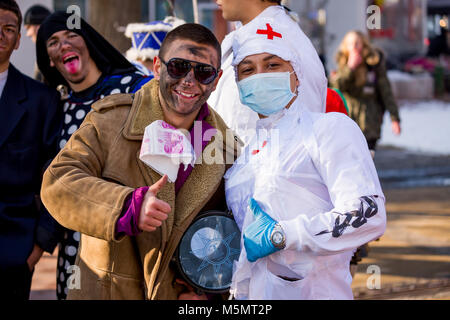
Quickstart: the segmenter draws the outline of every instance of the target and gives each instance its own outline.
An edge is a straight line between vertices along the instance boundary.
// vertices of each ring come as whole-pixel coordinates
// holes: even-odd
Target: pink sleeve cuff
[[[123,233],[129,236],[136,236],[142,232],[138,227],[138,221],[140,212],[144,199],[149,187],[142,187],[135,190],[126,200],[123,207],[121,216],[116,224],[116,233],[119,234]]]

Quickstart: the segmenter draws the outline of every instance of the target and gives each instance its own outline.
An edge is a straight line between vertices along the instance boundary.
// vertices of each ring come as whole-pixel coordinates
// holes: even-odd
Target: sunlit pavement
[[[56,300],[56,276],[57,254],[57,248],[52,256],[47,253],[46,252],[36,266],[35,269],[30,296],[30,300]]]
[[[384,236],[378,241],[371,243],[368,257],[363,259],[353,282],[354,293],[356,298],[405,299],[450,299],[450,186],[441,188],[420,188],[385,191],[387,199],[388,224]],[[374,273],[374,267],[369,266],[376,266],[380,272],[380,287],[376,288]]]
[[[387,201],[387,229],[381,240],[370,243],[369,256],[362,261],[353,282],[355,299],[450,299],[450,181],[449,176],[450,156],[439,156],[414,152],[393,148],[382,147],[376,152],[375,161]],[[374,271],[381,272],[378,284]],[[376,289],[377,284],[382,285]]]

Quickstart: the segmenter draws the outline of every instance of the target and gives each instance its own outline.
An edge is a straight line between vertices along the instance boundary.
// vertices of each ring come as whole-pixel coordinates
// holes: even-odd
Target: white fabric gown
[[[255,134],[256,124],[259,118],[255,112],[240,102],[239,93],[236,83],[235,67],[245,56],[266,51],[277,55],[287,61],[291,62],[301,83],[298,89],[305,109],[315,112],[325,112],[325,106],[327,90],[327,80],[323,66],[315,49],[311,42],[301,29],[298,23],[280,6],[270,6],[249,23],[243,26],[239,23],[238,28],[226,36],[222,43],[222,64],[223,74],[216,89],[208,99],[208,103],[223,119],[228,126],[247,144]],[[256,29],[266,28],[266,23],[271,23],[275,30],[283,33],[283,39],[276,38],[268,43],[263,44],[264,51],[260,50],[259,41],[254,41],[257,36]],[[282,32],[277,28],[282,25]],[[284,45],[290,43],[289,48]]]
[[[242,232],[254,219],[247,202],[252,196],[272,218],[279,221],[286,234],[286,248],[253,263],[248,262],[243,242],[240,258],[235,264],[231,291],[237,299],[352,299],[351,280],[348,263],[357,247],[377,238],[384,233],[386,221],[384,198],[375,168],[364,137],[356,123],[346,116],[335,113],[325,114],[303,111],[298,119],[293,122],[287,109],[266,119],[257,121],[257,134],[225,175],[227,203]],[[377,213],[369,218],[361,217],[367,221],[357,229],[351,225],[358,217],[351,218],[350,225],[341,229],[341,235],[335,238],[331,232],[346,219],[344,213],[360,209],[362,196],[376,196]],[[296,281],[286,281],[278,276],[300,279]],[[298,108],[297,100],[292,107]]]

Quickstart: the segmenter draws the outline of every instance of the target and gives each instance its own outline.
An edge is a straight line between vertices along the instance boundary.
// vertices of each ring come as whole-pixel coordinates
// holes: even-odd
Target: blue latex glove
[[[273,245],[270,239],[274,227],[277,223],[277,221],[273,220],[267,213],[262,210],[257,202],[252,197],[249,201],[249,206],[256,220],[250,224],[244,231],[243,235],[245,248],[247,253],[247,258],[250,262],[254,262],[258,259],[269,255],[280,250]]]

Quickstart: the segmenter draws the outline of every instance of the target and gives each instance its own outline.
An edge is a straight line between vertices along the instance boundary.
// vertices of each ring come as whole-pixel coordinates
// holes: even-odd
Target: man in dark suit
[[[58,107],[60,98],[57,92],[20,73],[9,61],[12,52],[19,47],[22,15],[15,0],[1,0],[0,5],[0,288],[0,299],[29,299],[33,269],[45,250],[52,253],[56,245],[55,224],[38,198],[44,168],[56,154],[57,148],[56,144],[62,123],[62,110]]]

